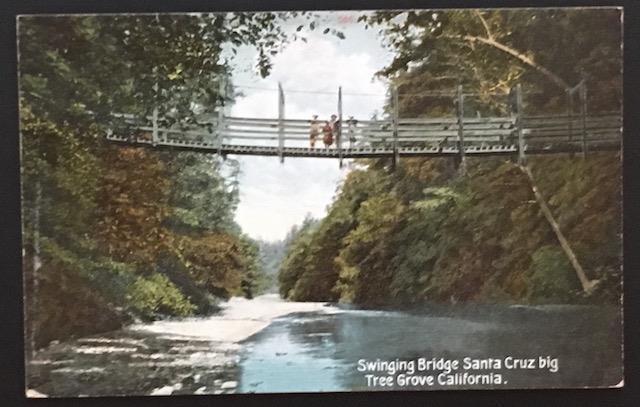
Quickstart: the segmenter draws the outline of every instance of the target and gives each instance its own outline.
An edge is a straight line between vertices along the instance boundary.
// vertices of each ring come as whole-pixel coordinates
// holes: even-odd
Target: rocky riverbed
[[[27,360],[27,395],[31,397],[58,397],[81,396],[126,395],[218,394],[235,392],[238,386],[238,364],[240,360],[241,342],[268,326],[274,318],[294,312],[321,312],[327,308],[321,303],[306,303],[284,302],[274,295],[265,295],[252,300],[234,298],[222,305],[223,309],[220,314],[205,318],[192,318],[170,321],[159,321],[149,324],[135,324],[121,330],[60,343],[53,343]]]

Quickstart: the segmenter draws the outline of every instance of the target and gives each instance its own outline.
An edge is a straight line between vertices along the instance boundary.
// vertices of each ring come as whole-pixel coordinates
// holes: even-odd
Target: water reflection
[[[502,361],[508,356],[525,359],[549,356],[560,359],[557,373],[544,369],[502,370],[506,383],[492,385],[501,388],[610,386],[621,381],[621,359],[620,355],[621,333],[618,309],[574,306],[526,307],[492,306],[435,307],[411,313],[347,310],[329,315],[313,313],[292,315],[280,318],[266,329],[248,340],[241,364],[240,392],[288,392],[374,390],[389,390],[389,387],[368,387],[364,374],[356,369],[358,360],[414,360],[418,358],[496,358]],[[486,385],[463,384],[457,388],[486,388]],[[428,388],[423,386],[408,386],[403,389]],[[444,388],[436,383],[431,389]]]

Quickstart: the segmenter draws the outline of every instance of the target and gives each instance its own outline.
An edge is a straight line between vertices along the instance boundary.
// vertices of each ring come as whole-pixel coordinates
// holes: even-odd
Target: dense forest
[[[299,13],[224,14],[21,17],[18,22],[22,159],[23,232],[27,342],[29,349],[44,346],[51,340],[115,329],[134,319],[205,314],[215,310],[217,301],[236,295],[251,297],[266,283],[257,242],[242,234],[233,219],[238,200],[237,167],[232,160],[186,152],[164,151],[109,145],[104,139],[116,111],[149,116],[155,107],[170,126],[191,123],[212,114],[216,106],[232,102],[232,97],[218,94],[219,80],[229,75],[229,57],[223,55],[224,45],[235,54],[236,48],[247,44],[257,50],[256,70],[265,77],[271,68],[271,59],[290,39],[276,22]]]
[[[290,232],[284,240],[270,241],[258,240],[257,243],[259,248],[261,265],[262,266],[263,274],[262,288],[264,292],[273,293],[278,293],[278,275],[280,267],[286,253],[286,249],[294,235]],[[294,234],[296,229],[298,228],[294,228]]]
[[[402,159],[395,170],[387,160],[356,161],[323,220],[307,219],[280,243],[257,242],[243,234],[233,217],[239,198],[238,165],[232,160],[186,152],[114,146],[103,139],[118,111],[148,117],[156,107],[168,127],[192,123],[211,116],[218,105],[233,102],[233,92],[218,94],[220,80],[231,76],[229,59],[244,45],[257,49],[256,72],[268,76],[272,57],[310,28],[344,39],[342,32],[318,26],[308,13],[233,13],[223,14],[21,17],[18,21],[22,166],[22,204],[27,348],[34,349],[56,340],[119,328],[132,320],[210,314],[219,300],[238,295],[249,297],[277,283],[283,298],[306,301],[341,301],[364,305],[410,305],[430,301],[576,302],[585,301],[616,302],[620,295],[620,161],[617,153],[529,158],[535,181],[591,279],[600,281],[595,290],[586,296],[533,195],[531,182],[513,162],[496,159],[470,160],[464,173],[449,159]],[[382,41],[396,53],[393,61],[378,74],[399,90],[401,115],[412,117],[449,115],[454,107],[450,100],[410,95],[423,91],[450,89],[460,84],[478,96],[465,107],[467,115],[505,113],[509,102],[494,96],[522,83],[528,113],[566,111],[566,89],[583,80],[588,84],[590,112],[620,111],[621,95],[620,12],[613,10],[538,10],[385,12],[363,15],[358,23],[379,31]],[[295,33],[284,32],[279,21],[307,15]]]
[[[620,301],[621,268],[621,170],[619,153],[535,156],[527,159],[533,182],[511,159],[471,159],[463,169],[452,159],[402,159],[394,171],[389,160],[359,160],[341,186],[325,218],[317,222],[304,222],[288,245],[278,278],[282,297],[300,301],[338,301],[366,306],[409,306],[428,302],[589,303],[616,303]],[[526,114],[567,112],[567,90],[584,79],[589,89],[589,112],[621,111],[621,18],[619,10],[548,9],[532,10],[381,12],[359,19],[370,28],[379,29],[385,42],[395,53],[395,59],[378,74],[398,88],[400,117],[415,117],[451,115],[455,108],[450,98],[421,97],[419,92],[454,88],[458,84],[478,96],[465,107],[465,116],[508,112],[508,94],[513,85],[523,84]],[[593,290],[583,291],[571,263],[533,193],[534,186],[540,192],[590,280],[598,281]]]

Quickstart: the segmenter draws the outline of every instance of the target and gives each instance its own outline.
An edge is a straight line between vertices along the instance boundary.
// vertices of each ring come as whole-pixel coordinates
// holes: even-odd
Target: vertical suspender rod
[[[280,162],[283,163],[284,161],[284,157],[283,153],[284,147],[284,128],[285,106],[285,101],[283,89],[281,83],[278,83],[278,155],[280,158]]]
[[[224,122],[224,107],[226,95],[226,82],[223,76],[219,81],[218,100],[219,106],[218,104],[217,131],[216,139],[217,145],[217,149],[218,157],[222,155],[223,134],[225,125]]]
[[[571,89],[567,90],[567,105],[568,127],[568,136],[569,142],[573,142],[573,113],[574,109],[573,102],[573,91],[574,90]]]
[[[458,126],[458,145],[460,162],[460,166],[463,173],[466,172],[466,162],[464,142],[464,98],[463,89],[462,85],[458,85],[457,90],[457,104]]]
[[[156,146],[159,140],[158,127],[158,108],[157,103],[158,93],[159,87],[157,82],[153,85],[154,93],[154,108],[152,114],[152,146]],[[155,69],[154,72],[155,74]]]
[[[398,91],[397,86],[392,86],[393,106],[393,164],[393,168],[395,168],[399,162],[399,155],[398,136],[399,108],[399,104]]]
[[[581,109],[582,123],[582,149],[583,157],[586,157],[587,151],[587,92],[586,81],[583,80],[580,90]]]
[[[520,83],[516,87],[516,125],[518,140],[518,165],[526,165],[526,160],[525,151],[526,147],[524,138],[523,125],[523,105],[522,88]]]
[[[158,108],[154,107],[152,115],[152,146],[156,146],[159,140],[158,131]]]
[[[342,146],[343,136],[342,138],[343,132],[343,123],[342,100],[342,88],[343,87],[339,86],[338,91],[338,131],[336,135],[337,140],[337,144],[339,159],[339,167],[342,168],[343,166],[343,155]]]

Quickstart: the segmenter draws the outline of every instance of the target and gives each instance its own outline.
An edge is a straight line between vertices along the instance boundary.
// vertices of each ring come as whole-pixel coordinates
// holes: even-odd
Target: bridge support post
[[[583,79],[580,90],[581,111],[582,137],[582,150],[583,158],[585,158],[587,153],[587,92],[586,81],[587,80]]]
[[[155,146],[157,145],[159,139],[158,134],[158,108],[154,107],[152,114],[152,145]]]
[[[223,133],[225,124],[224,123],[224,100],[226,96],[226,83],[223,77],[219,81],[218,99],[219,101],[217,123],[217,136],[216,140],[217,144],[217,152],[218,156],[222,156]]]
[[[567,89],[567,106],[568,128],[568,139],[569,143],[573,142],[573,122],[574,106],[573,93],[574,89]]]
[[[339,168],[343,168],[343,159],[342,142],[343,140],[342,135],[343,123],[342,100],[342,88],[343,87],[339,86],[338,91],[338,123],[339,123],[337,127],[338,131],[336,137],[339,159]]]
[[[399,162],[399,156],[398,135],[399,113],[399,101],[397,85],[392,87],[393,101],[393,155],[393,159],[392,166],[394,170]]]
[[[152,145],[155,147],[157,144],[159,139],[158,134],[158,96],[159,86],[157,81],[153,84],[154,98],[154,108],[152,112]],[[157,69],[155,66],[153,70],[154,75],[157,75]]]
[[[466,162],[464,140],[464,101],[463,86],[458,84],[457,91],[457,104],[458,138],[459,162],[461,172],[466,174]]]
[[[516,129],[518,140],[518,165],[526,165],[526,157],[525,152],[526,146],[524,137],[523,126],[523,105],[522,88],[520,83],[516,87],[516,117]]]
[[[284,156],[283,152],[284,146],[284,126],[285,106],[285,102],[283,89],[281,84],[279,81],[278,86],[278,153],[281,163],[285,162],[284,161]]]

